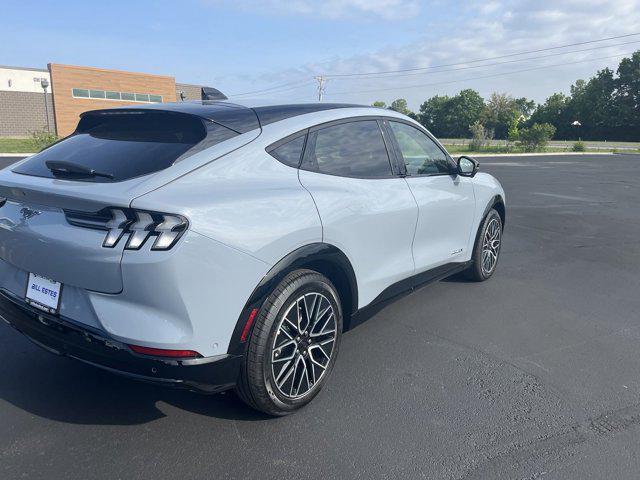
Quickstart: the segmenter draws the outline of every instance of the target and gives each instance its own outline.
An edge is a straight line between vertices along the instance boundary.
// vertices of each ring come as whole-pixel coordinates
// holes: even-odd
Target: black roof
[[[250,109],[246,107],[226,102],[210,101],[198,101],[196,102],[187,102],[157,103],[131,106],[127,106],[84,112],[81,117],[85,115],[107,113],[117,111],[129,111],[134,112],[143,110],[147,111],[170,112],[193,115],[222,125],[240,134],[254,130],[260,127],[256,114]]]
[[[344,108],[365,107],[361,105],[337,103],[312,103],[308,104],[289,104],[270,106],[252,107],[258,117],[262,126],[289,118],[305,114],[328,110]]]
[[[166,103],[159,103],[131,106],[126,106],[86,112],[80,115],[105,113],[110,111],[119,110],[131,111],[148,110],[164,111],[188,114],[212,121],[240,133],[244,133],[275,122],[300,115],[322,111],[341,108],[366,107],[361,105],[336,103],[285,104],[281,105],[249,107],[225,101],[193,101]]]

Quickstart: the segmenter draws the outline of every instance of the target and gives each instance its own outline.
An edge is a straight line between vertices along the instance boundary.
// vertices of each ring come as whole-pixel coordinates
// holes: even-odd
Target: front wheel
[[[252,407],[271,415],[286,415],[309,403],[320,391],[333,369],[338,352],[342,328],[342,315],[338,294],[330,281],[319,273],[308,270],[298,270],[287,275],[266,300],[258,315],[243,364],[237,390],[241,398]]]
[[[484,281],[490,278],[495,271],[499,257],[501,247],[503,230],[501,217],[495,209],[491,209],[480,226],[474,248],[471,265],[466,272],[468,278],[475,281]]]

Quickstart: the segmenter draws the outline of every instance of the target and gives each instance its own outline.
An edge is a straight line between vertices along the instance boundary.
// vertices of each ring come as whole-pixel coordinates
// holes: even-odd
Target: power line
[[[254,95],[260,98],[260,96],[277,94],[310,86],[315,84],[314,80],[309,79],[303,83],[298,85],[286,88],[272,89],[263,93],[258,93]],[[234,98],[238,97],[238,95],[229,94],[229,98]],[[250,94],[247,94],[242,97],[245,98]]]
[[[266,92],[279,89],[293,85],[297,85],[302,82],[309,83],[310,78],[306,78],[297,80],[298,81],[286,83],[281,85],[263,89],[246,92],[231,94],[228,95],[234,97],[254,94]]]
[[[362,77],[373,78],[392,78],[398,76],[412,76],[424,74],[442,73],[469,69],[486,67],[537,59],[595,50],[636,43],[640,41],[627,42],[579,50],[513,60],[504,62],[496,62],[492,64],[476,65],[471,66],[467,64],[477,63],[529,54],[555,50],[575,46],[584,45],[640,35],[640,32],[604,38],[521,52],[454,63],[435,65],[427,67],[384,71],[341,74],[326,74],[313,77],[317,82],[319,77],[323,78],[322,85],[322,92],[318,91],[320,99],[324,94],[326,87],[326,80],[331,78],[340,79],[354,79]],[[311,76],[268,88],[234,94],[229,94],[230,98],[250,95],[275,94],[310,86],[313,82]],[[464,66],[460,68],[429,72],[428,70],[457,66]]]
[[[398,86],[390,88],[364,90],[356,91],[351,91],[333,92],[332,95],[358,94],[365,93],[374,93],[384,91],[401,90],[405,89],[422,88],[430,86],[444,85],[482,79],[491,78],[521,73],[543,69],[591,62],[601,60],[610,59],[632,54],[635,52],[628,52],[615,55],[590,59],[586,60],[547,65],[512,71],[470,78],[440,82],[436,82],[424,84],[402,86]]]
[[[397,73],[412,72],[432,69],[446,67],[463,65],[517,56],[534,53],[538,53],[548,51],[575,46],[597,43],[605,41],[640,35],[640,32],[610,37],[594,40],[580,42],[545,48],[497,56],[454,63],[437,65],[427,67],[371,72],[367,72],[340,74],[329,74],[323,75],[328,78],[349,77],[376,75],[391,73]]]
[[[603,46],[594,47],[586,49],[575,50],[550,54],[517,59],[471,66],[434,71],[407,73],[374,76],[366,77],[367,79],[378,78],[382,79],[389,78],[414,76],[436,74],[482,68],[487,67],[504,65],[508,64],[542,59],[570,54],[586,52],[634,44],[640,43],[640,40],[636,40],[631,42],[625,42]],[[348,77],[346,78],[340,78],[337,80],[358,80],[360,78]]]

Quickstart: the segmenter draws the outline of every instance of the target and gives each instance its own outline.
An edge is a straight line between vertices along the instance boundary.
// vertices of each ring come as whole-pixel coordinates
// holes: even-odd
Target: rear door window
[[[35,176],[93,182],[106,182],[121,181],[163,170],[182,158],[200,149],[195,147],[208,137],[214,139],[213,143],[218,143],[238,134],[220,125],[205,121],[194,115],[162,111],[106,111],[86,114],[82,117],[74,134],[37,154],[13,170],[17,173]],[[51,171],[49,161],[73,166],[72,172]],[[81,172],[86,170],[98,172],[98,176]],[[206,147],[212,143],[207,140]]]
[[[304,168],[314,170],[322,173],[341,176],[363,178],[384,178],[392,175],[391,165],[385,143],[377,120],[365,120],[338,124],[320,129],[310,134],[309,142],[312,147],[308,147],[309,155],[305,155]]]

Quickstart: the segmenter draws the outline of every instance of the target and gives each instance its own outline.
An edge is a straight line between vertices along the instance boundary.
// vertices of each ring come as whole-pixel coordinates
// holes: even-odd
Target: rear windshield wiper
[[[75,163],[64,161],[58,161],[50,160],[45,162],[48,169],[52,171],[54,175],[58,174],[65,175],[74,175],[98,177],[103,177],[111,179],[114,179],[114,174],[101,172]]]

